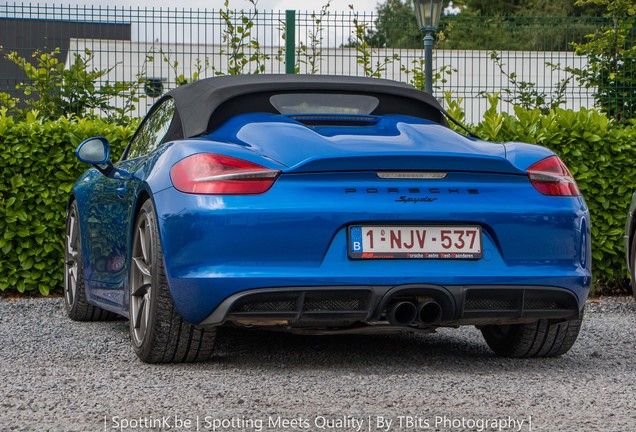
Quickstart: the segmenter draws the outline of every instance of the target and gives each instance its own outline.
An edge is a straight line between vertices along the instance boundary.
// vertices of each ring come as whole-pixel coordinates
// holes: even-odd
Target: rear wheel
[[[579,319],[557,323],[551,323],[547,320],[542,320],[529,324],[505,325],[492,325],[486,326],[481,329],[484,338],[491,349],[499,356],[519,358],[548,357],[560,356],[568,351],[576,340],[580,330],[582,319],[582,314]]]
[[[77,321],[96,321],[114,319],[118,316],[101,308],[88,303],[86,295],[83,271],[82,248],[78,208],[75,200],[71,205],[68,212],[67,219],[65,246],[65,257],[64,290],[65,310],[70,318]]]
[[[147,200],[141,208],[135,222],[130,277],[130,331],[132,343],[139,358],[148,363],[190,362],[205,361],[211,357],[217,329],[204,329],[184,321],[174,306],[168,287],[154,207],[151,200]]]
[[[636,299],[636,236],[635,234],[633,240],[632,238],[630,257],[630,264],[631,282],[632,294]]]

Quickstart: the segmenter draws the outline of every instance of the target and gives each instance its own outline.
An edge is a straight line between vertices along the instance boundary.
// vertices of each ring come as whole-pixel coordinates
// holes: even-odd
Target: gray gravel
[[[153,366],[139,363],[129,345],[127,321],[96,323],[75,323],[65,317],[61,299],[31,300],[0,300],[0,431],[198,430],[205,431],[223,430],[354,431],[360,423],[360,431],[514,431],[636,431],[636,302],[628,298],[610,298],[589,302],[581,336],[568,354],[558,359],[510,360],[492,356],[476,328],[446,329],[431,335],[398,335],[315,337],[233,330],[221,332],[214,360],[206,364]]]

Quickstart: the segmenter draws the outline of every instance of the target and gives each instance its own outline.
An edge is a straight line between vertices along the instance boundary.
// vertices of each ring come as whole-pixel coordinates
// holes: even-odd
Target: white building
[[[228,69],[228,56],[223,45],[209,44],[121,41],[94,39],[71,39],[67,63],[73,59],[75,53],[84,54],[87,48],[94,56],[92,67],[96,69],[112,69],[106,78],[109,82],[120,81],[134,81],[141,77],[145,79],[148,98],[139,100],[137,114],[143,115],[160,94],[176,86],[180,75],[189,81],[197,72],[200,78],[226,73]],[[467,123],[477,123],[488,107],[487,101],[482,93],[497,93],[503,88],[515,90],[492,59],[490,51],[469,51],[439,50],[434,53],[436,69],[445,66],[452,74],[443,74],[447,83],[436,83],[440,88],[433,91],[438,98],[443,99],[443,92],[452,91],[455,99],[462,98]],[[516,75],[517,81],[536,83],[537,92],[546,94],[549,101],[556,87],[569,74],[546,66],[546,62],[560,64],[562,70],[566,66],[579,69],[585,65],[586,59],[571,52],[534,52],[504,51],[499,53],[505,71]],[[383,77],[409,83],[421,68],[422,50],[384,48],[373,50],[371,59],[367,66],[375,70]],[[314,57],[319,74],[366,75],[355,48],[320,48],[320,54]],[[584,89],[573,80],[567,89],[564,108],[577,110],[583,107],[592,107],[594,89]],[[264,73],[285,73],[284,52],[280,46],[268,46],[260,50],[268,58],[262,62]],[[300,66],[300,73],[308,73],[308,65],[301,63],[308,58],[297,54],[296,61]],[[257,62],[249,62],[244,72],[253,72]],[[512,104],[502,103],[499,108],[512,113]],[[247,49],[246,54],[254,54]]]

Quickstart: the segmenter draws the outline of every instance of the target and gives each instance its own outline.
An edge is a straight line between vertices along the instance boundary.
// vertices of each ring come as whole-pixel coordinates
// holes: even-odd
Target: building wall
[[[122,23],[106,23],[84,22],[37,19],[0,18],[0,43],[5,51],[15,51],[21,56],[32,61],[32,53],[37,50],[50,51],[60,47],[61,52],[59,56],[60,61],[65,62],[68,54],[71,38],[80,38],[86,41],[100,39],[127,41],[131,41],[131,25]],[[21,92],[15,92],[15,86],[26,79],[26,75],[13,63],[0,56],[0,90],[15,96],[19,95],[23,100],[24,96]]]

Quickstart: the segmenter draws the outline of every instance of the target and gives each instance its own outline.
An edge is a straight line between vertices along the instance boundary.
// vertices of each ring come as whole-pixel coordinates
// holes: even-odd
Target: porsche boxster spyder
[[[326,76],[264,75],[209,78],[172,90],[159,99],[147,114],[117,163],[111,163],[109,141],[102,136],[85,140],[75,153],[81,161],[94,165],[78,179],[69,196],[65,246],[65,305],[71,319],[97,320],[119,315],[129,318],[132,346],[144,362],[204,361],[211,357],[218,326],[229,325],[321,334],[399,331],[430,332],[441,327],[478,326],[490,348],[498,355],[514,357],[544,357],[565,354],[577,338],[591,281],[590,220],[586,205],[569,170],[552,150],[524,143],[491,143],[451,130],[444,108],[429,94],[396,82],[369,78]]]

